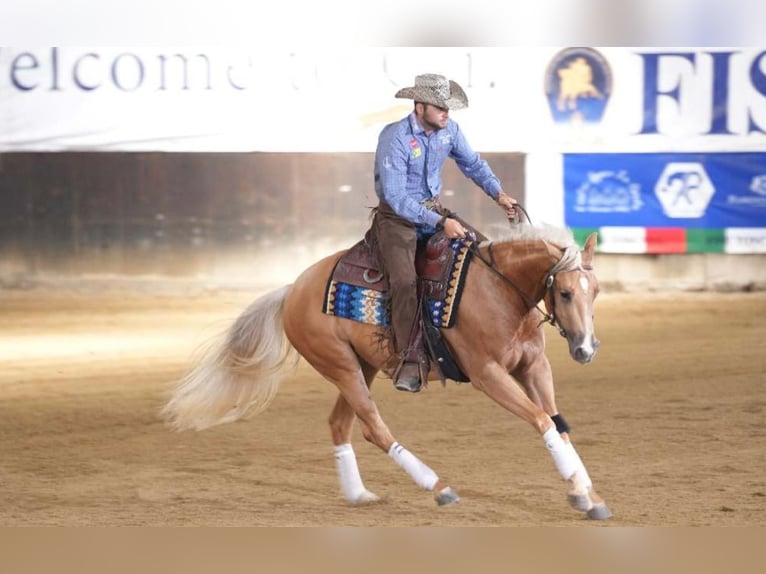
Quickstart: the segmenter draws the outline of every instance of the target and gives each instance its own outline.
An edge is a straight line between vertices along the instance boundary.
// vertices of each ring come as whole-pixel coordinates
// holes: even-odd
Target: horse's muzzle
[[[570,345],[570,354],[574,360],[582,364],[586,364],[592,361],[595,356],[600,344],[599,340],[592,336],[589,341],[583,341],[578,345]]]

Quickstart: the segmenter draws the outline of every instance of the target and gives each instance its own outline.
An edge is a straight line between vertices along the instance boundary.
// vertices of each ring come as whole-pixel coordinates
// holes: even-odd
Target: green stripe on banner
[[[598,233],[598,239],[597,246],[602,242],[601,236],[598,228],[572,228],[572,232],[575,240],[578,245],[582,247],[584,246],[587,238],[591,233]]]
[[[726,242],[724,229],[687,229],[686,233],[687,237],[687,253],[724,253]]]

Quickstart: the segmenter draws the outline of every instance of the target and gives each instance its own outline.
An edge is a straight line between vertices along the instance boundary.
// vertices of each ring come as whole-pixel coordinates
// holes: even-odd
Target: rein
[[[518,293],[529,309],[535,308],[541,313],[543,317],[538,325],[538,327],[544,323],[548,323],[558,330],[562,337],[566,337],[566,333],[563,328],[559,325],[555,317],[555,311],[551,314],[540,308],[539,301],[545,298],[545,294],[535,302],[525,293],[511,280],[495,267],[493,251],[492,253],[493,242],[488,242],[488,249],[489,260],[485,259],[478,248],[476,243],[472,243],[469,250],[496,275],[505,283],[510,286]],[[555,281],[555,275],[552,271],[556,264],[547,273],[545,284],[546,292],[551,292]],[[551,305],[555,305],[553,294],[551,293]]]
[[[493,251],[492,253],[493,242],[488,242],[488,250],[489,260],[485,259],[482,255],[475,242],[471,244],[469,250],[506,284],[510,286],[518,293],[529,309],[535,308],[540,312],[543,317],[538,325],[538,327],[544,323],[548,323],[556,329],[562,337],[566,337],[566,332],[559,324],[555,316],[555,298],[552,292],[556,274],[560,271],[555,269],[561,261],[553,265],[548,271],[546,275],[545,286],[546,291],[538,301],[532,301],[518,286],[495,267]],[[550,299],[552,312],[550,313],[540,308],[539,301],[544,300],[546,293],[550,295]],[[529,223],[533,224],[527,211],[520,204],[516,203],[515,207],[523,213]],[[510,218],[508,223],[512,226],[519,223],[520,219],[518,216],[512,220]],[[588,265],[585,269],[590,269]]]

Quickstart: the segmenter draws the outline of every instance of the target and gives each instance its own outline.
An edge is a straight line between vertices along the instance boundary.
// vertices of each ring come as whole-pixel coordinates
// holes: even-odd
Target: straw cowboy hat
[[[460,109],[468,107],[468,99],[463,89],[455,82],[437,74],[423,74],[415,77],[415,86],[403,88],[396,93],[394,97],[412,99],[417,102],[421,102],[452,110]]]

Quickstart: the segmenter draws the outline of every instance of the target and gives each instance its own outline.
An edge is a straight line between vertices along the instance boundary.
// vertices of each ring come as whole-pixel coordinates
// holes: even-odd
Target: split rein
[[[540,300],[534,301],[527,296],[516,284],[495,267],[494,257],[492,249],[494,243],[490,241],[487,245],[488,250],[489,260],[484,257],[475,242],[471,243],[469,249],[471,253],[483,263],[506,284],[513,288],[523,300],[528,309],[536,308],[540,312],[543,317],[537,327],[545,323],[548,323],[555,327],[563,337],[566,337],[566,333],[563,328],[559,325],[555,317],[555,313],[549,313],[540,307],[539,301],[544,299],[544,295]],[[551,291],[555,280],[555,274],[548,272],[545,283],[547,293]],[[553,305],[554,298],[551,292],[551,305]]]

